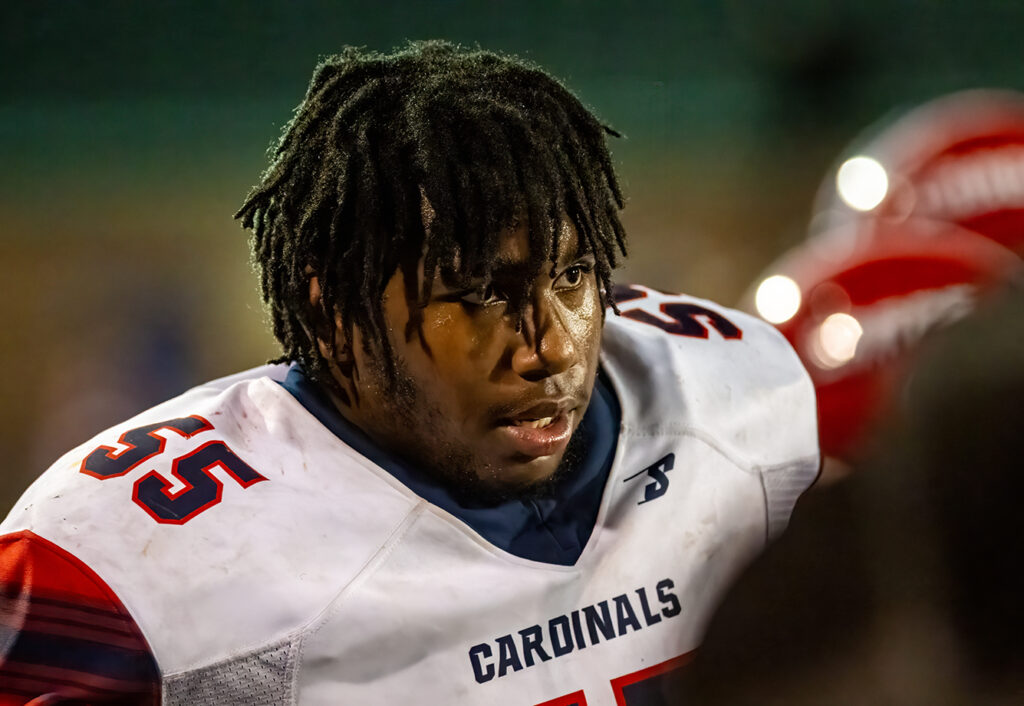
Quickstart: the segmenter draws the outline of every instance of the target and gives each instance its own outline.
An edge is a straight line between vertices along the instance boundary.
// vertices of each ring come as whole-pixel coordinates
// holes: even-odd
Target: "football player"
[[[717,596],[730,577],[778,531],[819,468],[812,386],[796,355],[780,334],[755,318],[696,299],[637,286],[612,289],[611,274],[626,245],[618,214],[623,202],[605,140],[612,132],[560,83],[522,60],[426,41],[386,55],[349,50],[320,64],[263,177],[237,213],[251,234],[263,292],[283,354],[269,365],[200,386],[98,435],[59,459],[22,497],[0,528],[4,632],[0,634],[0,690],[6,703],[68,699],[176,704],[646,704],[690,657]]]

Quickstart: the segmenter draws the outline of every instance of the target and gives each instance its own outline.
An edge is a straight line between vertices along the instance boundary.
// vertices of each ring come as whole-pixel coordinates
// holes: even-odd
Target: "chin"
[[[584,435],[574,432],[566,449],[559,454],[532,458],[505,459],[477,465],[479,486],[486,488],[485,492],[504,499],[519,499],[536,498],[551,495],[559,482],[579,469],[585,454],[586,441]],[[487,469],[482,473],[478,472],[482,469]]]
[[[580,434],[574,434],[568,446],[562,453],[538,457],[498,458],[468,452],[458,455],[450,454],[439,467],[445,469],[443,476],[450,490],[459,498],[474,505],[493,505],[509,500],[534,499],[551,495],[559,481],[576,470],[584,454],[585,441]]]
[[[494,475],[494,480],[511,490],[521,489],[550,480],[558,471],[562,458],[561,454],[557,456],[547,456],[524,460],[519,460],[498,465]]]
[[[560,468],[560,458],[544,457],[527,462],[488,465],[490,475],[478,477],[477,491],[473,493],[479,499],[489,499],[496,502],[508,500],[535,498],[549,494],[557,478],[561,477]]]

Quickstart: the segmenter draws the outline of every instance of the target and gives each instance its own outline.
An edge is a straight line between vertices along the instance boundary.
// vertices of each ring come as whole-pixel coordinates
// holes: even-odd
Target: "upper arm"
[[[73,699],[103,702],[159,703],[160,686],[159,670],[144,636],[117,596],[95,572],[69,552],[28,530],[0,536],[0,704],[49,703],[51,699]]]

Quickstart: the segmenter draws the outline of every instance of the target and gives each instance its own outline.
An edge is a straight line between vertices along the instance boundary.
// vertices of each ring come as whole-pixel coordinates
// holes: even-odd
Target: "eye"
[[[585,258],[571,265],[562,271],[555,280],[553,288],[557,290],[572,290],[577,288],[583,281],[586,275],[593,271],[594,267],[594,262],[592,258]]]
[[[476,306],[481,306],[486,307],[507,302],[507,297],[491,284],[488,284],[480,288],[463,293],[459,298],[463,302]]]

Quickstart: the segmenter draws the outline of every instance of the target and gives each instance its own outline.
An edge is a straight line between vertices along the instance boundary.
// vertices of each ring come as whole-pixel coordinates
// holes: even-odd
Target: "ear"
[[[322,293],[318,276],[314,274],[312,267],[307,265],[305,269],[306,276],[309,277],[309,304],[315,309],[319,309],[321,301]]]
[[[320,354],[333,365],[338,365],[343,370],[348,370],[352,363],[351,346],[340,318],[336,313],[333,318],[329,318],[322,305],[322,292],[318,276],[312,274],[312,269],[307,266],[307,274],[310,274],[309,287],[309,301],[314,322],[314,330],[307,333],[315,338]]]

